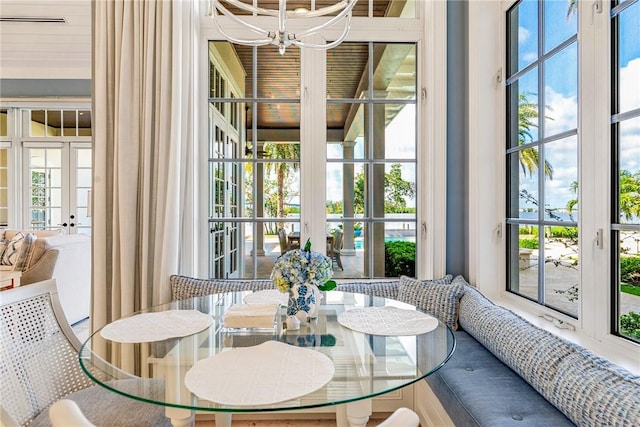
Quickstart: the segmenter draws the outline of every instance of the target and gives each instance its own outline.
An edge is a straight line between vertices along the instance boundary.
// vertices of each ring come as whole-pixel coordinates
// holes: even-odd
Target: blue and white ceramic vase
[[[320,292],[317,286],[308,283],[294,284],[289,290],[289,295],[287,307],[287,316],[293,316],[297,317],[301,324],[306,324],[308,320],[317,317],[320,304]]]

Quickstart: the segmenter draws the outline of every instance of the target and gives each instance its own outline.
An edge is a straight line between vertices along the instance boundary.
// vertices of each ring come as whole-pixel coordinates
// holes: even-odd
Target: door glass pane
[[[75,218],[69,218],[69,223],[74,224],[75,232],[85,234],[91,234],[91,217],[88,216],[89,198],[89,192],[92,188],[92,149],[88,148],[72,148],[72,159],[76,160],[75,169],[75,183],[70,183],[76,186],[70,190],[76,196],[70,200],[70,206],[69,210],[70,214],[75,216]]]
[[[327,163],[327,189],[326,193],[327,207],[327,220],[339,218],[363,218],[368,202],[368,194],[365,190],[366,180],[368,165],[359,163]]]
[[[271,55],[277,48],[273,46],[261,46],[257,48],[257,92],[258,98],[277,99],[300,99],[300,84],[283,85],[282,82],[288,81],[290,76],[300,76],[300,48],[292,45],[286,48],[286,55]]]
[[[46,149],[45,163],[46,167],[53,168],[61,168],[62,164],[62,151],[59,149]]]
[[[407,44],[397,43],[389,44],[373,43],[374,58],[380,56],[373,73],[373,97],[379,99],[411,99],[415,100],[417,87],[416,80],[416,63],[415,44]]]
[[[8,208],[8,150],[6,149],[0,148],[0,227],[4,227],[8,226],[9,219]]]
[[[361,81],[361,77],[366,75],[368,71],[367,65],[368,61],[369,51],[368,43],[345,42],[334,48],[327,51],[326,62],[327,60],[327,83],[326,87],[327,93],[327,99],[338,99],[342,98],[359,99],[369,97],[368,86],[368,80]]]
[[[385,266],[385,260],[396,252],[384,243],[388,240],[410,240],[415,234],[417,194],[416,181],[416,57],[414,44],[344,43],[327,56],[327,166],[326,189],[328,232],[333,233],[341,227],[342,237],[341,263],[344,268],[333,269],[337,277],[397,277],[398,271]],[[374,102],[383,99],[398,99],[398,102]],[[370,71],[367,64],[374,64],[374,69]],[[415,251],[411,261],[415,262]],[[380,219],[389,219],[388,223]]]
[[[262,168],[262,177],[258,176],[258,180],[261,180],[262,186],[262,194],[257,194],[257,201],[262,203],[263,209],[262,213],[256,212],[257,216],[273,218],[295,217],[299,217],[300,207],[300,183],[298,163],[292,162],[269,162],[258,166],[257,171],[259,174]]]
[[[415,130],[416,118],[415,105],[393,104],[384,104],[385,110],[385,123],[388,123],[384,131],[384,159],[415,159],[416,155],[416,139]]]
[[[53,187],[58,187],[58,188],[62,187],[62,169],[58,168],[55,169],[51,168],[53,169],[49,169],[49,174],[50,186]]]
[[[77,167],[80,168],[91,168],[92,166],[92,150],[88,149],[81,149],[77,150]]]
[[[59,148],[31,148],[26,151],[29,161],[28,177],[29,181],[26,190],[29,197],[27,208],[31,228],[40,229],[63,227],[67,233],[72,232],[68,228],[69,220],[68,215],[70,201],[68,197],[70,189],[63,166],[69,165],[69,161],[63,162],[62,155],[68,151]]]
[[[285,55],[279,55],[273,46],[253,47],[235,45],[225,42],[209,42],[209,185],[209,214],[211,229],[209,244],[209,273],[211,277],[269,277],[275,256],[279,251],[278,231],[290,226],[299,230],[300,200],[300,53],[298,48],[288,48]]]

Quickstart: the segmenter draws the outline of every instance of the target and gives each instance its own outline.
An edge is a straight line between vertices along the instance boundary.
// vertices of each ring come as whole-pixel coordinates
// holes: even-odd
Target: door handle
[[[65,227],[68,225],[65,221],[65,223],[60,223],[57,225]]]

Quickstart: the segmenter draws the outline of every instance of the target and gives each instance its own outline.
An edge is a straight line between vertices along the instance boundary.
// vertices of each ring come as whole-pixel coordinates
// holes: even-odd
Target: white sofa
[[[28,262],[21,270],[20,285],[24,286],[52,278],[56,279],[60,299],[62,307],[69,323],[74,324],[88,317],[90,312],[91,278],[91,240],[90,236],[82,234],[63,235],[62,230],[19,230],[8,229],[0,231],[0,239],[11,240],[19,231],[26,235],[32,233],[38,238],[33,242],[32,253]],[[13,270],[16,266],[4,265],[0,268],[6,270]]]

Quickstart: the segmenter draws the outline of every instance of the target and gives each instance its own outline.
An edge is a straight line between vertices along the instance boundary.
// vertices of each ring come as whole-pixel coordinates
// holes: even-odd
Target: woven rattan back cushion
[[[2,406],[16,422],[22,425],[29,423],[33,418],[54,402],[72,392],[88,387],[92,384],[79,365],[77,353],[61,329],[53,310],[51,294],[48,292],[0,306],[0,382],[2,401]]]
[[[273,281],[266,279],[248,279],[244,280],[216,279],[201,279],[177,275],[170,276],[170,283],[172,295],[172,301],[220,293],[230,292],[253,291],[275,289],[275,285]]]

